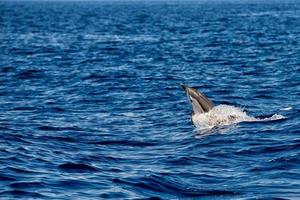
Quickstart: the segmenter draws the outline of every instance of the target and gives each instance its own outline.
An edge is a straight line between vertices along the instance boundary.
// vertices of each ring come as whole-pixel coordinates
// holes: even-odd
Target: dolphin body
[[[191,88],[183,84],[181,84],[182,89],[184,90],[187,95],[192,107],[192,111],[191,118],[194,125],[195,123],[193,118],[199,114],[200,114],[208,112],[214,107],[214,105],[206,96],[195,89],[193,88]]]

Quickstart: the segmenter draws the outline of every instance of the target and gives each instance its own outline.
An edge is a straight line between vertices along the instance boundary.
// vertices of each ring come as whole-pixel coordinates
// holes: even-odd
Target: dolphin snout
[[[186,91],[188,87],[186,85],[182,84],[180,84],[181,88],[185,91]]]

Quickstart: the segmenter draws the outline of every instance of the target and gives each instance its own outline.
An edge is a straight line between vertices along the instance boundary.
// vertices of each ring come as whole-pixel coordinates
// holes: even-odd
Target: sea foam
[[[244,110],[244,109],[228,105],[226,105],[220,104],[222,105],[215,106],[213,109],[208,112],[195,115],[192,118],[194,125],[199,129],[210,129],[215,127],[219,127],[243,122],[245,122],[264,121],[277,120],[285,118],[284,116],[277,114],[272,115],[271,117],[263,118],[256,118],[248,115]]]

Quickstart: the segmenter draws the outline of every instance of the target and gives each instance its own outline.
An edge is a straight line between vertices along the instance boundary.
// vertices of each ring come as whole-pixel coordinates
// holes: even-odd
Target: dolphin
[[[181,84],[182,89],[184,90],[187,95],[192,107],[192,119],[194,115],[196,115],[208,112],[209,111],[214,107],[214,105],[206,96],[195,89],[187,86],[188,85]]]
[[[186,86],[188,85],[181,84],[182,89],[184,90],[192,107],[191,120],[195,127],[204,130],[207,128],[210,129],[213,127],[217,127],[243,122],[267,121],[274,120],[283,119],[286,117],[281,115],[275,114],[270,117],[264,118],[257,118],[250,116],[248,116],[246,112],[242,109],[233,106],[227,105],[219,105],[215,106],[205,95],[193,88]]]

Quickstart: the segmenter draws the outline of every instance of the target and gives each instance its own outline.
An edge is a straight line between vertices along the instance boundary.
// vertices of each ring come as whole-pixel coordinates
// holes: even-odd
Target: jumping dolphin
[[[183,84],[181,84],[182,89],[185,91],[192,106],[192,118],[194,114],[195,115],[208,112],[209,111],[214,107],[214,105],[206,96],[195,89],[193,88],[191,88]]]
[[[284,119],[285,117],[281,115],[275,114],[270,117],[264,118],[257,118],[250,116],[248,116],[246,112],[242,109],[232,106],[223,104],[215,106],[206,96],[195,89],[182,84],[181,85],[182,89],[184,90],[187,95],[192,107],[192,111],[191,120],[195,127],[199,130],[203,130],[210,129],[213,127],[217,127],[243,122],[267,121],[272,120]]]

